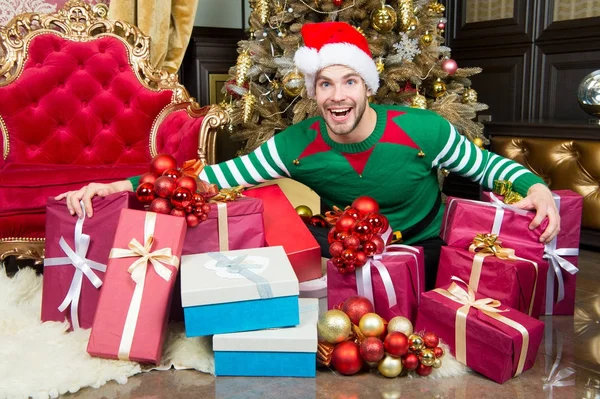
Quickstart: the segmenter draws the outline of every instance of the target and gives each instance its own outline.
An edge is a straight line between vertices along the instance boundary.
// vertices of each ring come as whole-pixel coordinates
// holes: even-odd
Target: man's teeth
[[[350,109],[348,108],[344,109],[340,109],[330,110],[334,115],[338,116],[342,116],[348,113]]]

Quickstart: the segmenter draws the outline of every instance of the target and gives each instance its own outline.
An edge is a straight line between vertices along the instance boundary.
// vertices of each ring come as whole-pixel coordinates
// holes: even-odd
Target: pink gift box
[[[186,228],[185,218],[132,210],[122,210],[114,239],[103,286],[87,349],[89,354],[100,357],[159,364],[166,331],[172,293],[179,265]],[[151,262],[141,262],[131,274],[127,269],[142,258],[138,255],[133,257],[129,250],[134,238],[152,254],[157,255],[156,251],[167,252],[164,257],[156,261],[157,265]],[[153,235],[153,241],[149,250],[150,243],[149,235]]]
[[[524,260],[513,260],[503,259],[493,256],[486,256],[483,261],[479,278],[472,272],[475,254],[467,250],[451,247],[442,247],[436,283],[436,287],[447,287],[452,281],[452,277],[455,276],[470,284],[474,291],[481,295],[499,300],[505,305],[529,315],[535,318],[539,317],[545,296],[546,276],[548,272],[548,264],[544,261],[537,264],[537,279],[535,267],[532,263]]]
[[[95,217],[79,219],[69,214],[65,200],[57,201],[52,198],[48,198],[46,210],[45,259],[42,298],[41,321],[62,321],[66,318],[71,325],[70,329],[91,328],[96,310],[96,308],[112,242],[117,226],[121,209],[142,207],[133,193],[119,193],[104,197],[95,197],[92,201]],[[75,266],[78,258],[83,262]],[[70,258],[65,250],[70,251]],[[63,310],[58,309],[65,304]],[[98,289],[92,282],[96,283]]]
[[[327,286],[328,308],[332,309],[352,296],[360,295],[368,297],[374,305],[376,313],[388,321],[395,316],[403,316],[415,323],[418,304],[425,285],[424,266],[424,257],[422,248],[398,245],[395,249],[388,248],[379,261],[370,260],[365,266],[357,268],[354,273],[341,274],[330,259],[327,263]],[[402,254],[392,255],[395,250]]]
[[[549,315],[574,315],[574,310],[577,266],[582,216],[583,200],[582,196],[570,190],[556,190],[552,192],[561,218],[561,229],[554,241],[545,246],[545,252],[551,266],[547,277],[546,288],[546,294],[542,308],[542,314]],[[488,202],[494,202],[491,192],[482,192],[482,200]],[[561,288],[563,286],[563,299],[559,301]],[[498,200],[502,200],[502,196],[494,195]]]
[[[423,294],[421,298],[415,331],[427,331],[436,333],[441,340],[448,344],[453,355],[460,361],[475,371],[497,382],[502,383],[512,378],[518,373],[529,369],[534,365],[538,349],[543,335],[544,323],[502,304],[498,307],[504,312],[496,313],[509,321],[503,322],[473,307],[469,308],[464,304],[442,294],[437,289]],[[459,311],[466,312],[466,322],[465,333],[461,333],[460,320],[457,316]],[[476,293],[474,297],[478,300],[487,297]],[[457,337],[465,337],[463,342],[457,342]],[[461,283],[460,288],[465,288]]]

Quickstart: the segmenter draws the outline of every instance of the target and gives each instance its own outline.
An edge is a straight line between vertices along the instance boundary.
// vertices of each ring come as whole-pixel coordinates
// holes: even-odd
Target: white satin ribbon
[[[216,202],[217,206],[218,226],[219,251],[229,251],[229,242],[228,223],[227,202]]]
[[[179,264],[179,260],[177,256],[172,255],[172,248],[164,248],[150,252],[153,244],[154,238],[153,238],[157,214],[152,212],[146,212],[144,230],[144,245],[142,246],[137,239],[133,238],[128,245],[129,249],[119,248],[113,248],[110,254],[110,258],[118,258],[139,257],[127,269],[136,285],[132,296],[123,330],[119,347],[118,356],[119,360],[129,360],[129,356],[141,306],[142,299],[148,266],[149,261],[152,265],[154,270],[160,277],[166,281],[170,280],[173,273],[164,263],[178,268]]]
[[[76,330],[80,328],[78,313],[78,308],[83,281],[84,274],[97,289],[102,285],[102,280],[94,273],[93,269],[103,272],[106,272],[106,265],[90,260],[86,258],[91,240],[90,236],[82,233],[83,224],[86,216],[85,208],[82,201],[80,203],[83,213],[81,217],[77,220],[74,231],[74,237],[75,251],[69,246],[62,235],[59,241],[59,245],[66,255],[66,257],[48,258],[44,259],[44,267],[59,266],[70,264],[75,267],[75,272],[70,284],[69,289],[63,301],[58,307],[59,312],[64,312],[70,304],[71,321],[73,329]]]
[[[562,257],[565,256],[579,256],[579,248],[563,248],[557,249],[557,236],[551,242],[545,245],[545,253],[543,258],[548,260],[554,271],[554,273],[549,272],[547,275],[546,302],[545,314],[552,314],[555,301],[554,294],[554,286],[555,276],[558,283],[558,291],[556,299],[556,303],[560,302],[565,298],[564,285],[563,270],[573,275],[580,270],[574,265]],[[560,196],[555,193],[552,193],[558,211],[560,211]]]

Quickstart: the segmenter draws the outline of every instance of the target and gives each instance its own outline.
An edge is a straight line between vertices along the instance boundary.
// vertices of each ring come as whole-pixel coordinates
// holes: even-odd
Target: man
[[[516,191],[526,197],[515,206],[527,209],[536,209],[537,213],[529,228],[536,228],[546,216],[550,221],[540,238],[540,242],[548,242],[558,234],[559,218],[551,193],[541,179],[517,163],[480,149],[457,133],[453,126],[434,112],[392,105],[377,105],[368,103],[368,97],[378,90],[379,76],[365,38],[349,24],[338,22],[306,24],[302,29],[305,46],[298,50],[294,58],[295,65],[304,75],[307,94],[316,100],[320,115],[297,124],[276,135],[250,154],[216,165],[207,165],[200,175],[201,179],[223,187],[251,186],[270,179],[289,177],[310,186],[327,205],[345,206],[361,195],[372,196],[380,205],[380,212],[388,217],[391,227],[403,233],[404,243],[425,247],[427,289],[431,288],[435,281],[440,248],[444,243],[439,237],[443,211],[436,170],[441,167],[478,182],[489,190],[496,179],[511,180]],[[79,200],[83,200],[88,215],[92,216],[91,199],[94,195],[104,196],[119,191],[131,191],[138,186],[138,177],[109,184],[92,184],[77,191],[61,194],[57,199],[66,198],[70,212],[80,214]],[[315,234],[326,252],[326,231]]]

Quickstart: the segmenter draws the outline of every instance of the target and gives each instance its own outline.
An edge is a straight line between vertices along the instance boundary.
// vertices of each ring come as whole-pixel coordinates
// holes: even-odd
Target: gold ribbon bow
[[[224,202],[233,201],[242,196],[242,192],[245,188],[242,186],[235,186],[237,187],[227,188],[222,189],[210,200],[215,201],[220,201]]]
[[[197,178],[202,171],[205,165],[204,164],[201,160],[195,159],[197,160],[189,160],[184,162],[180,169],[181,173],[185,175],[189,175],[193,177]]]
[[[439,288],[434,291],[450,299],[464,305],[456,311],[455,332],[455,354],[456,360],[468,366],[467,361],[467,336],[466,332],[467,320],[470,308],[474,308],[482,312],[486,315],[494,319],[515,329],[521,333],[523,340],[516,370],[514,376],[521,374],[524,368],[529,345],[529,334],[526,328],[519,323],[498,313],[507,311],[499,309],[501,303],[497,300],[490,298],[486,298],[476,299],[475,292],[468,284],[458,277],[452,277],[453,282],[447,290]],[[467,288],[463,288],[455,282],[461,282]]]
[[[513,191],[513,183],[507,180],[495,180],[493,186],[493,193],[503,196],[503,202],[506,204],[513,204],[523,199],[522,195],[517,192]]]

